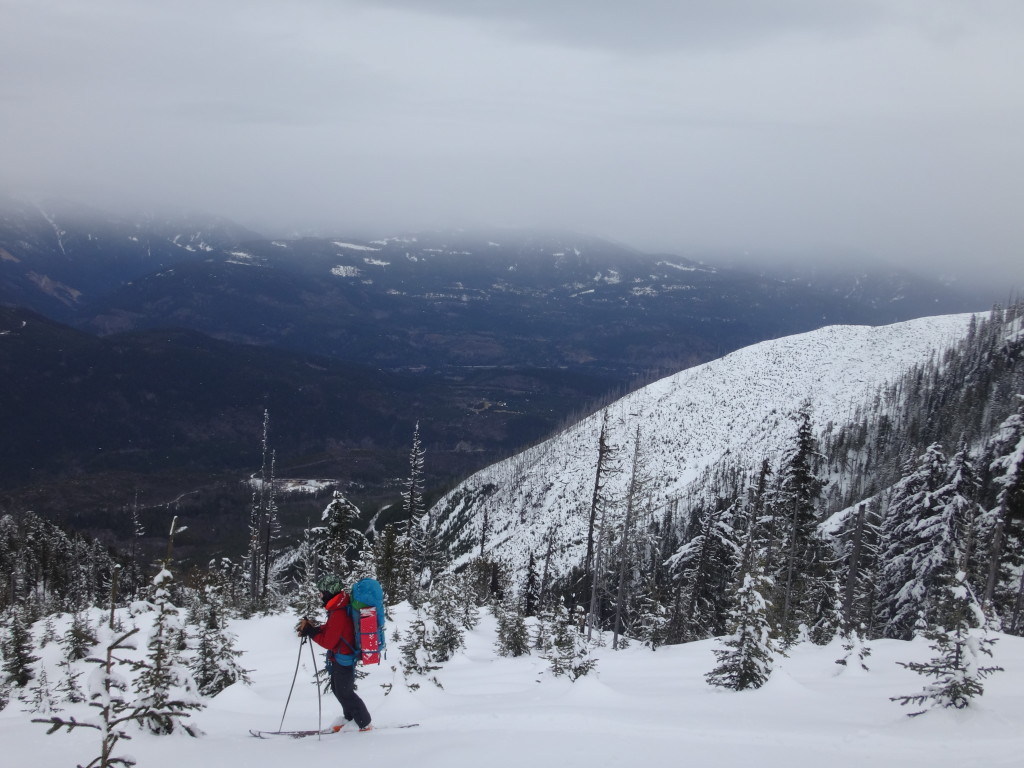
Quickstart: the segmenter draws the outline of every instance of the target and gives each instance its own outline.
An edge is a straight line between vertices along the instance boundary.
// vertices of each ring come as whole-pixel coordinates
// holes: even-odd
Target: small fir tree
[[[731,614],[732,634],[721,641],[723,647],[713,650],[719,664],[705,676],[709,684],[738,691],[760,687],[770,678],[777,649],[768,620],[768,603],[764,595],[770,591],[772,586],[768,580],[756,574],[745,574],[743,583],[736,595],[737,603]]]
[[[3,662],[2,669],[5,675],[5,682],[15,687],[25,688],[34,676],[32,665],[40,659],[32,653],[33,641],[25,606],[16,604],[10,612],[2,645]]]
[[[46,647],[50,642],[54,642],[58,640],[54,618],[53,614],[47,615],[45,620],[42,634],[39,641],[40,648]]]
[[[497,615],[497,631],[496,650],[499,655],[507,657],[517,657],[529,654],[530,648],[529,635],[524,617],[519,611],[515,601],[507,600],[499,608]]]
[[[421,612],[417,611],[415,618],[411,621],[399,645],[403,675],[408,690],[417,690],[421,685],[414,677],[425,676],[440,669],[438,665],[433,663],[429,649],[431,637],[425,618]],[[437,686],[442,687],[435,674],[430,678]]]
[[[571,618],[564,605],[559,604],[553,616],[550,643],[543,656],[548,661],[551,673],[555,676],[564,676],[573,682],[596,668],[597,659],[590,656],[588,644]]]
[[[251,681],[246,670],[236,661],[243,653],[235,648],[236,637],[224,627],[226,619],[222,598],[216,586],[206,585],[198,615],[198,629],[195,641],[195,649],[190,665],[190,670],[201,695],[212,697],[237,681],[250,686]]]
[[[27,705],[25,711],[44,714],[61,711],[57,698],[51,690],[45,665],[40,668],[38,674],[23,698]]]
[[[459,607],[461,596],[450,576],[445,575],[436,579],[433,588],[427,611],[434,628],[427,646],[432,660],[438,662],[448,661],[465,643],[465,634],[460,619]]]
[[[179,625],[178,609],[170,602],[170,589],[173,584],[173,575],[164,567],[153,580],[156,615],[148,643],[147,663],[135,680],[135,690],[141,703],[149,709],[142,719],[147,729],[156,734],[168,734],[180,729],[192,736],[198,735],[198,729],[181,722],[189,712],[202,707],[195,694],[195,685],[185,666],[177,645]]]
[[[175,709],[160,710],[154,709],[152,699],[133,699],[128,696],[129,684],[126,676],[120,673],[119,667],[145,668],[146,664],[128,660],[115,654],[121,651],[135,649],[134,635],[140,630],[136,628],[108,642],[104,658],[91,658],[87,660],[97,666],[94,673],[90,675],[89,692],[89,706],[97,710],[97,717],[78,721],[73,717],[66,720],[57,716],[32,721],[50,725],[49,735],[64,727],[69,732],[77,728],[91,728],[100,731],[102,735],[100,755],[87,764],[84,768],[128,768],[136,763],[128,756],[114,756],[114,750],[119,741],[132,738],[125,728],[128,723],[143,724],[148,718],[173,719],[187,717],[188,713]]]
[[[86,701],[85,696],[82,691],[79,683],[82,673],[72,662],[65,658],[57,662],[61,672],[60,677],[60,681],[57,686],[57,691],[66,702],[74,704]]]
[[[866,661],[871,653],[871,648],[865,641],[861,633],[856,630],[852,630],[844,635],[843,642],[844,656],[836,660],[836,664],[848,669],[856,667],[864,671],[869,671]]]
[[[85,612],[77,612],[72,614],[72,622],[62,638],[65,657],[71,661],[78,661],[87,658],[97,641],[96,631],[89,621],[88,616]]]
[[[946,620],[944,625],[931,627],[925,633],[936,655],[927,662],[898,662],[903,666],[934,681],[917,694],[891,697],[902,705],[924,705],[923,709],[908,714],[914,717],[936,707],[963,709],[968,706],[971,699],[983,693],[982,680],[1003,668],[996,666],[981,666],[980,655],[992,657],[992,647],[996,640],[987,634],[987,621],[980,604],[967,582],[965,573],[960,570],[949,583],[943,585],[939,606]]]

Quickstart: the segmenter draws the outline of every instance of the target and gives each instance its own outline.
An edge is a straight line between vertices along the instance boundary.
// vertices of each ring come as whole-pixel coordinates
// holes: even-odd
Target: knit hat
[[[333,574],[322,574],[316,582],[317,589],[321,592],[333,595],[337,594],[343,591],[343,584],[340,578]]]

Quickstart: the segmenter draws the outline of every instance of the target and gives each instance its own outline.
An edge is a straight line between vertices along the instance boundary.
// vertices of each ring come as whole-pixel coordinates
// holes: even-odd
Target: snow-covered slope
[[[258,740],[249,736],[248,729],[276,729],[281,721],[294,673],[298,677],[284,719],[284,728],[315,728],[319,722],[331,723],[341,708],[329,693],[318,703],[313,681],[314,658],[292,633],[295,617],[280,615],[231,622],[254,685],[233,684],[193,717],[204,737],[156,736],[128,725],[131,740],[118,743],[114,756],[134,756],[140,768],[330,766],[398,766],[402,768],[507,768],[565,766],[634,768],[688,766],[727,768],[864,768],[929,768],[1019,765],[1024,736],[1014,725],[1024,718],[1021,677],[1024,666],[1024,639],[1002,635],[991,661],[1007,670],[985,681],[985,693],[965,710],[937,710],[915,719],[888,698],[917,692],[926,681],[895,662],[924,661],[932,655],[924,641],[876,640],[867,670],[841,668],[833,662],[844,653],[838,643],[823,647],[802,643],[783,659],[764,688],[738,693],[708,687],[702,676],[715,665],[712,640],[651,650],[638,644],[620,652],[596,648],[597,671],[573,683],[552,676],[539,655],[505,659],[494,654],[495,622],[488,614],[468,636],[466,646],[436,673],[443,690],[422,677],[420,690],[409,691],[396,671],[397,647],[386,664],[370,668],[358,687],[380,730],[304,739]],[[86,728],[50,735],[17,700],[0,713],[0,735],[5,766],[50,768],[83,765],[99,753],[100,733]],[[59,715],[81,719],[97,715],[86,704],[68,705]],[[405,631],[413,613],[404,605],[394,610],[394,627]],[[420,726],[402,731],[385,726],[412,722]],[[59,649],[53,644],[42,650],[55,662]]]
[[[626,396],[606,409],[610,442],[616,446],[622,470],[608,482],[610,489],[621,492],[627,484],[635,429],[639,427],[642,452],[656,481],[649,507],[655,511],[696,490],[702,472],[727,457],[738,459],[744,467],[757,467],[765,456],[774,463],[796,430],[791,416],[805,401],[810,403],[816,429],[845,424],[857,405],[913,364],[924,362],[966,334],[971,314],[925,318],[883,327],[836,326],[753,345],[706,364],[673,375]],[[439,501],[434,510],[452,550],[464,560],[478,553],[485,515],[487,519],[486,551],[520,569],[531,552],[544,556],[551,536],[555,572],[582,561],[589,504],[593,489],[602,416],[599,412],[543,444],[477,473]]]

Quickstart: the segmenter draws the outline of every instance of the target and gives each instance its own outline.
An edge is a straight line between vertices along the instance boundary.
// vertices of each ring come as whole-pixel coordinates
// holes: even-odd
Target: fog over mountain
[[[8,194],[68,197],[108,208],[199,209],[223,214],[263,234],[364,232],[368,236],[436,226],[559,226],[689,258],[738,257],[844,263],[873,259],[1000,286],[1019,285],[1024,225],[1016,210],[1024,194],[1024,154],[1019,150],[1024,101],[1016,81],[1024,66],[1024,6],[1010,0],[911,0],[888,4],[878,0],[667,3],[654,0],[477,3],[466,0],[340,0],[181,2],[0,0],[0,83],[2,184]]]

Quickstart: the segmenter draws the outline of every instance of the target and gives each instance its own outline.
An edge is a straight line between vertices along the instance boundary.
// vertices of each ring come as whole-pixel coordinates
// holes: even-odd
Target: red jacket
[[[349,604],[349,594],[341,592],[324,605],[327,612],[327,621],[310,637],[313,641],[330,651],[334,651],[344,657],[350,657],[348,664],[354,664],[356,655],[355,648],[355,630],[352,618],[347,608]],[[338,659],[342,664],[346,662],[342,659]]]

